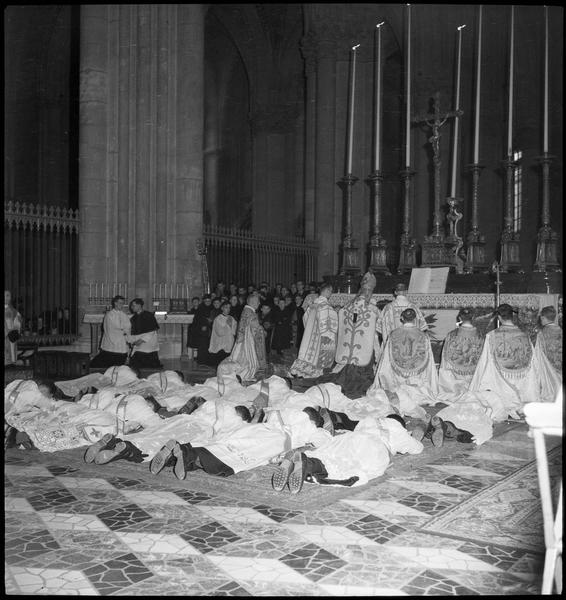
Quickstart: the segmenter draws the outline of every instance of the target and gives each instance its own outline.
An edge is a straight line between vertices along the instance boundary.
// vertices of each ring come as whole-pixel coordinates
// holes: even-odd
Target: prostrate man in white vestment
[[[455,401],[463,393],[467,391],[476,368],[483,347],[484,337],[473,324],[473,311],[467,307],[460,310],[457,316],[457,327],[448,333],[444,340],[440,366],[438,374],[439,382],[439,400],[449,404]]]
[[[414,309],[408,307],[400,315],[401,326],[392,331],[387,339],[375,377],[374,384],[386,390],[394,392],[403,385],[414,386],[427,397],[430,403],[434,404],[438,396],[438,377],[431,345],[428,335],[417,326],[417,315]]]
[[[244,307],[239,321],[235,344],[231,353],[227,360],[231,360],[239,365],[239,376],[245,381],[251,381],[257,378],[258,372],[265,371],[267,367],[266,353],[265,348],[265,331],[259,322],[257,312],[260,302],[260,298],[258,294],[252,293],[247,297],[247,303]]]
[[[540,327],[537,334],[533,359],[540,382],[540,391],[539,402],[554,402],[557,394],[562,385],[562,362],[563,340],[563,330],[556,322],[557,310],[552,306],[542,307],[539,317]]]
[[[400,317],[402,312],[408,308],[412,308],[416,314],[416,319],[415,324],[420,330],[425,331],[428,329],[428,325],[422,312],[416,305],[408,300],[407,295],[407,287],[404,283],[400,283],[395,286],[393,293],[394,297],[392,301],[384,306],[376,325],[376,330],[382,335],[382,346],[384,346],[390,333],[401,325]]]
[[[338,328],[338,321],[337,314],[333,307],[329,304],[328,300],[332,293],[333,289],[331,284],[325,284],[321,287],[319,297],[307,308],[303,318],[305,325],[305,329],[298,355],[290,370],[291,375],[302,377],[317,377],[323,374],[324,370],[333,366],[336,346],[336,336]]]
[[[351,486],[359,486],[383,474],[390,463],[392,455],[399,453],[420,454],[423,449],[422,443],[411,436],[406,430],[400,418],[387,417],[383,418],[366,417],[357,424],[354,429],[330,438],[315,449],[302,451],[298,450],[291,452],[281,461],[274,479],[277,485],[272,485],[277,491],[281,491],[287,483],[291,494],[300,493],[304,480],[321,484]]]
[[[499,397],[508,416],[518,419],[522,413],[522,407],[526,402],[531,402],[539,397],[539,379],[536,372],[533,357],[533,346],[526,332],[522,331],[513,321],[513,308],[508,304],[501,304],[497,309],[496,313],[500,326],[486,334],[484,346],[473,377],[470,384],[470,391],[492,391]]]

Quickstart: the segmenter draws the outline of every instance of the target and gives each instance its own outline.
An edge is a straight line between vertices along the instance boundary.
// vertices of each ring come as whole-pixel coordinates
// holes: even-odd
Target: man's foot
[[[196,469],[195,463],[197,456],[193,447],[188,443],[181,445],[176,442],[173,448],[173,455],[176,460],[173,469],[175,476],[180,480],[185,480],[187,471],[191,471]]]
[[[443,421],[439,417],[435,416],[431,420],[431,425],[432,429],[431,438],[432,444],[436,447],[441,447],[444,442],[444,434]]]
[[[272,477],[271,483],[274,490],[278,492],[281,492],[287,484],[294,465],[290,458],[284,458],[280,463]]]
[[[305,468],[306,458],[304,454],[298,451],[295,451],[292,458],[293,468],[288,480],[290,492],[292,494],[298,494],[301,490],[303,486],[305,475]]]
[[[116,438],[112,433],[107,433],[101,438],[90,446],[86,450],[83,458],[85,463],[90,463],[94,462],[96,455],[101,451],[109,448],[110,442]]]
[[[152,474],[157,475],[166,465],[168,461],[172,454],[173,449],[177,442],[172,439],[167,442],[161,449],[153,458],[150,463],[149,469]]]
[[[196,410],[206,402],[206,400],[199,396],[194,396],[188,400],[186,404],[179,409],[177,414],[185,414],[189,415]]]
[[[97,453],[94,459],[95,464],[99,465],[104,464],[127,457],[129,454],[128,448],[125,442],[119,441],[113,448],[109,448],[101,451]]]
[[[411,436],[421,442],[425,436],[430,432],[431,426],[431,416],[427,413],[423,420],[418,420],[414,426],[411,432]]]

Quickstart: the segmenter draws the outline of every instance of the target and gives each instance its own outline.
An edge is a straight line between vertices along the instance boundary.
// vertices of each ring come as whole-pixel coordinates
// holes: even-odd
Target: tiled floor
[[[526,490],[496,487],[535,459],[534,448],[523,423],[479,447],[457,444],[451,462],[439,461],[430,442],[425,442],[425,460],[409,472],[396,468],[395,459],[384,476],[352,491],[348,497],[314,510],[290,510],[255,502],[251,496],[238,501],[219,495],[176,490],[155,477],[122,479],[101,468],[99,477],[91,477],[68,465],[55,453],[39,461],[29,461],[31,451],[9,449],[5,456],[5,589],[7,594],[54,595],[287,595],[294,596],[539,594],[543,564],[543,552],[521,548],[520,511],[535,507],[535,522],[541,523],[538,497],[525,497]],[[477,496],[479,504],[466,503],[477,510],[493,485],[498,491],[497,503],[491,503],[480,538],[471,530],[468,539],[441,532],[425,531],[427,523]],[[503,519],[516,524],[519,542],[513,547],[490,543],[488,527],[496,527]],[[513,504],[520,493],[523,503]]]

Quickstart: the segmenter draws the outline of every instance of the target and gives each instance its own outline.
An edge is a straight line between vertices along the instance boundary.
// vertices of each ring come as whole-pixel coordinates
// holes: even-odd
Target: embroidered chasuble
[[[449,332],[444,341],[439,372],[439,398],[448,403],[453,402],[463,393],[467,391],[477,365],[483,346],[484,338],[476,327],[470,327],[463,325]]]
[[[562,384],[562,353],[563,345],[562,341],[563,335],[562,328],[553,322],[544,326],[537,335],[533,356],[533,360],[540,384],[540,396],[538,401],[547,402],[554,402],[556,395]]]
[[[427,335],[415,326],[404,325],[392,331],[385,345],[375,378],[374,383],[387,390],[394,391],[403,384],[406,384],[423,388],[425,392],[434,396],[438,395],[438,378],[430,341]]]
[[[378,332],[382,335],[382,344],[386,343],[388,337],[392,331],[401,326],[400,315],[405,309],[412,308],[417,314],[416,325],[420,330],[424,331],[428,329],[428,325],[421,310],[413,303],[408,300],[407,297],[399,295],[389,303],[384,306],[378,319],[376,327]]]
[[[319,296],[307,309],[304,316],[305,329],[298,355],[290,370],[291,374],[303,377],[317,377],[323,374],[323,370],[332,366],[335,354],[336,335],[338,327],[338,319],[336,311],[332,308],[324,296]],[[323,336],[332,340],[327,344],[323,344],[321,339]]]
[[[335,360],[337,364],[333,371],[338,371],[348,364],[363,366],[370,364],[375,356],[377,363],[380,353],[379,339],[376,325],[381,312],[376,305],[376,299],[373,295],[368,302],[363,296],[358,296],[338,311],[338,328]]]
[[[514,325],[504,325],[486,334],[484,346],[473,377],[470,384],[470,391],[492,390],[498,394],[511,417],[517,418],[522,405],[538,397],[539,381],[533,364],[533,347],[527,334]]]
[[[253,380],[255,378],[257,371],[266,369],[265,336],[264,330],[259,322],[258,316],[252,306],[246,305],[243,310],[238,327],[235,344],[231,354],[229,358],[240,365],[239,375],[245,381]]]

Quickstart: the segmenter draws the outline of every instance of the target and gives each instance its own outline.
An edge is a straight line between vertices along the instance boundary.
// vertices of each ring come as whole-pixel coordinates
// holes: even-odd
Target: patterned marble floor
[[[28,460],[30,451],[11,449],[5,453],[5,593],[12,595],[109,595],[326,596],[539,594],[543,567],[543,553],[442,534],[420,531],[427,522],[487,489],[535,459],[535,452],[524,423],[477,448],[459,443],[449,464],[434,459],[434,448],[425,440],[425,452],[431,457],[409,473],[400,473],[394,462],[384,476],[363,487],[351,489],[351,496],[317,510],[291,511],[255,503],[252,498],[235,499],[211,494],[187,492],[153,479],[127,479],[113,477],[101,466],[100,477],[86,477],[79,469],[66,465],[55,453],[41,463]],[[513,499],[501,495],[500,513],[486,519],[512,519]]]

